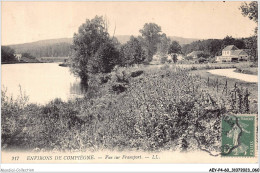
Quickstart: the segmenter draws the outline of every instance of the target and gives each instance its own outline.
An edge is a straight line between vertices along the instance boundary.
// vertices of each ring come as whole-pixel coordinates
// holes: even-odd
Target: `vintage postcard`
[[[210,1],[128,2],[124,1],[42,2],[9,2],[5,1],[1,3],[2,20],[1,25],[2,36],[1,44],[1,162],[14,164],[19,163],[258,163],[258,1]]]

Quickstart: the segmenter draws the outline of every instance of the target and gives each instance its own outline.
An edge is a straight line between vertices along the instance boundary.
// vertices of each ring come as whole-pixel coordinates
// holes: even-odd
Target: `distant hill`
[[[169,36],[172,41],[178,41],[181,46],[183,45],[192,43],[192,42],[200,40],[201,39],[190,38],[186,38],[174,36]]]
[[[169,36],[169,38],[173,41],[178,41],[180,45],[189,44],[195,41],[197,41],[200,39],[190,38],[186,38],[174,36]],[[127,42],[129,39],[130,41],[130,37],[132,36],[128,35],[119,35],[115,36],[121,44],[123,44]]]
[[[44,40],[28,43],[9,45],[7,45],[14,49],[16,53],[29,53],[33,56],[38,57],[36,58],[45,57],[68,57],[70,52],[70,47],[72,43],[72,38],[62,38],[58,39],[54,39]],[[194,41],[197,41],[198,39],[191,38],[187,38],[172,36],[170,36],[170,39],[173,40],[178,41],[180,45],[188,44]],[[115,36],[121,44],[125,43],[129,40],[131,36],[129,35],[118,35],[116,36]]]
[[[72,43],[72,38],[60,38],[62,39],[57,39],[43,40],[35,42],[21,44],[9,45],[7,45],[14,49],[16,53],[29,53],[33,56],[38,57],[64,57],[68,56],[70,51],[70,47]]]

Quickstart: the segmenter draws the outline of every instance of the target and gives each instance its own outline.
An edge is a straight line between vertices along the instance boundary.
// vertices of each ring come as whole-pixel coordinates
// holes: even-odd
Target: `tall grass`
[[[87,98],[67,102],[63,102],[57,99],[44,106],[29,104],[23,107],[19,107],[19,102],[10,102],[6,100],[6,96],[2,93],[2,145],[6,150],[15,148],[28,150],[32,150],[37,148],[47,150],[74,151],[93,151],[105,149],[116,150],[140,150],[145,151],[178,150],[185,151],[203,148],[212,151],[220,151],[220,121],[222,116],[230,111],[229,105],[233,105],[230,99],[225,99],[226,96],[206,88],[206,81],[201,80],[198,76],[192,76],[184,69],[164,67],[161,69],[150,69],[140,72],[133,73],[137,68],[126,68],[116,69],[110,74],[98,76],[93,76],[90,80],[89,85],[91,86]],[[122,91],[114,90],[115,86],[120,86],[126,88]],[[131,74],[135,74],[133,78]]]

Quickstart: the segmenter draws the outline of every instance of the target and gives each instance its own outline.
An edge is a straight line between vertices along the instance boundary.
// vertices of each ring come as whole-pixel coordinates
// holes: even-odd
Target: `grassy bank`
[[[250,94],[249,96],[250,108],[250,112],[253,113],[257,113],[258,95],[258,84],[256,83],[251,83],[243,81],[237,79],[229,78],[222,76],[214,75],[208,72],[206,71],[208,70],[198,70],[194,71],[190,71],[191,74],[199,76],[199,78],[208,82],[209,79],[209,89],[214,91],[217,92],[225,93],[225,86],[227,83],[228,90],[233,90],[235,86],[241,90],[245,90],[247,89]],[[218,92],[217,89],[216,84],[218,81]]]
[[[190,70],[196,70],[213,69],[218,69],[235,68],[248,68],[254,63],[250,62],[243,62],[235,63],[229,62],[231,63],[214,63],[198,64],[177,64],[177,66],[183,69]]]
[[[92,76],[89,82],[89,90],[85,98],[67,102],[63,102],[57,99],[44,106],[32,104],[26,104],[26,99],[12,100],[2,92],[2,105],[1,109],[2,113],[2,150],[9,150],[17,149],[30,150],[36,150],[41,149],[48,150],[71,151],[93,151],[107,149],[120,151],[125,150],[157,151],[164,150],[177,150],[186,151],[203,148],[210,151],[220,151],[220,136],[221,129],[220,125],[221,117],[227,113],[247,113],[252,111],[248,105],[246,93],[245,95],[242,91],[235,101],[231,96],[233,88],[230,87],[225,94],[215,91],[212,87],[207,85],[207,80],[197,75],[191,75],[189,71],[178,68],[170,68],[166,65],[161,68],[148,68],[144,67],[122,68],[115,69],[111,74]]]
[[[254,75],[258,75],[258,68],[257,67],[253,68],[254,67],[249,67],[241,68],[237,67],[235,71],[241,73]]]

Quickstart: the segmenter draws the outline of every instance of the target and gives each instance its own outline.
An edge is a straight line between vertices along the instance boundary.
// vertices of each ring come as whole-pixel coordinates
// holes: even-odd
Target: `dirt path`
[[[258,76],[256,75],[245,74],[236,72],[233,72],[236,70],[233,68],[229,69],[219,69],[209,70],[208,72],[215,75],[224,76],[230,78],[232,78],[248,82],[254,83],[258,83]]]

